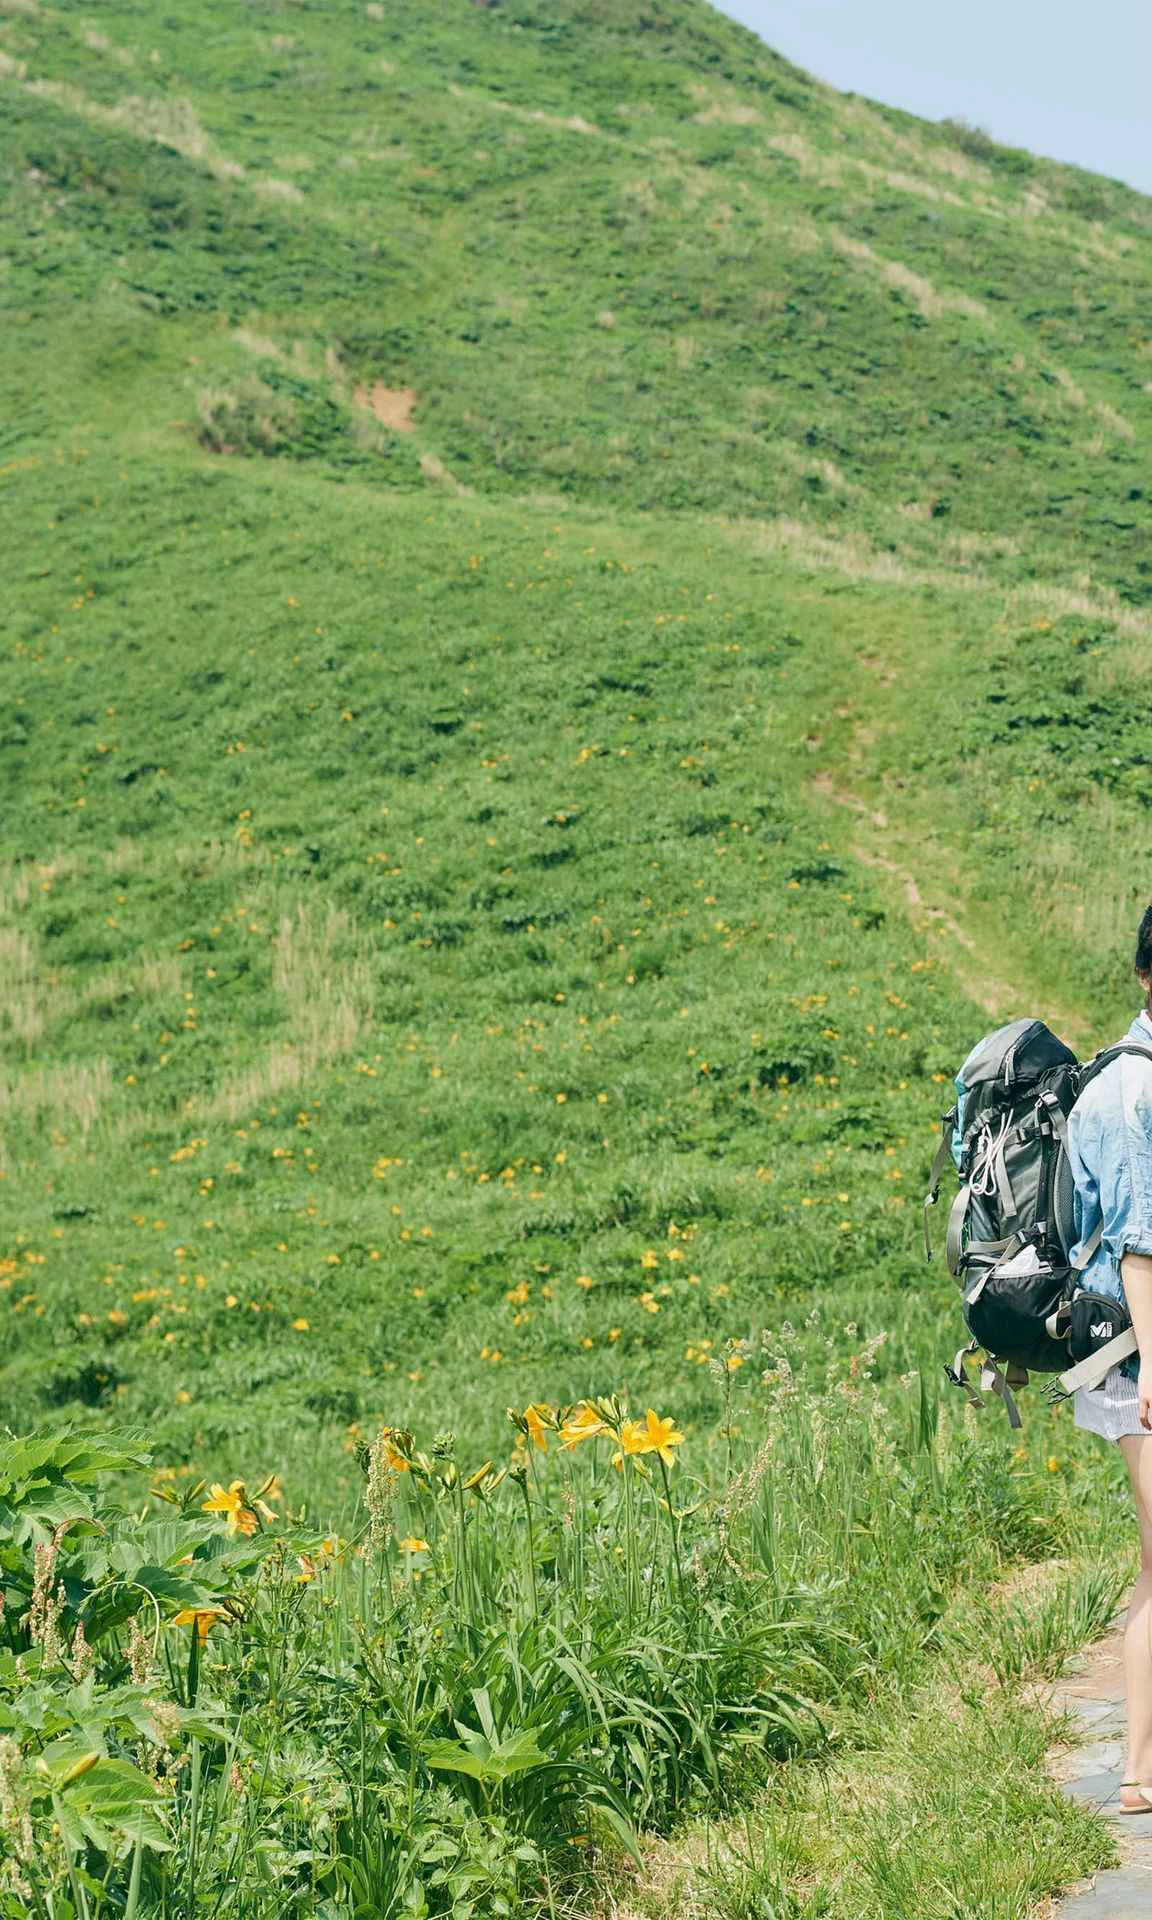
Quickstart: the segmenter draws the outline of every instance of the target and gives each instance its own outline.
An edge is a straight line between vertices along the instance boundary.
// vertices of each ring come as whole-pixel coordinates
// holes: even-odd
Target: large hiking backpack
[[[965,1370],[969,1356],[984,1351],[979,1387],[1001,1397],[1012,1427],[1022,1424],[1011,1387],[1027,1383],[1030,1371],[1060,1376],[1046,1390],[1051,1401],[1063,1398],[1081,1386],[1094,1386],[1138,1345],[1124,1304],[1081,1287],[1080,1276],[1101,1243],[1102,1223],[1071,1261],[1076,1238],[1073,1178],[1067,1152],[1067,1117],[1085,1087],[1110,1061],[1125,1053],[1151,1054],[1134,1042],[1119,1043],[1083,1064],[1040,1019],[1021,1019],[999,1028],[976,1044],[957,1076],[958,1102],[942,1119],[941,1136],[924,1205],[925,1252],[930,1260],[929,1212],[938,1200],[941,1175],[956,1162],[960,1184],[947,1224],[947,1264],[961,1287],[963,1315],[971,1337],[944,1369],[949,1380],[980,1407],[984,1402]]]

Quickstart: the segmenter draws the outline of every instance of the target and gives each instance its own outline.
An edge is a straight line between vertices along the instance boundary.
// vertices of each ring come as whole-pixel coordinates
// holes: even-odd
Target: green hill
[[[384,1182],[453,1245],[366,1353],[406,1375],[445,1351],[441,1312],[472,1338],[471,1286],[497,1299],[563,1250],[579,1269],[620,1214],[619,1202],[542,1207],[514,1271],[488,1210],[479,1221],[420,1163],[443,1126],[438,1160],[552,1165],[587,1106],[588,1144],[693,1212],[700,1195],[666,1169],[703,1148],[673,1106],[669,1014],[688,1022],[674,1073],[723,1047],[725,1077],[786,1078],[795,1008],[823,986],[833,920],[868,882],[850,868],[868,835],[1034,986],[1091,1017],[1115,1006],[1118,950],[1142,883],[1149,202],[1114,185],[841,96],[701,5],[9,9],[4,19],[5,375],[10,401],[4,465],[12,691],[5,742],[10,1173],[44,1165],[52,1215],[65,1211],[76,1298],[105,1265],[112,1312],[169,1284],[170,1265],[259,1304],[274,1290],[291,1314],[324,1282],[328,1317],[376,1312]],[[112,1391],[151,1410],[161,1375],[124,1364],[138,1321],[180,1353],[172,1394],[191,1364],[159,1315],[129,1314],[129,1328],[64,1333],[63,1294],[39,1290],[12,1358],[23,1409]],[[322,1211],[251,1200],[254,1144],[195,1201],[210,1116],[237,1124],[281,1098],[279,1121],[317,1097],[338,1140]],[[590,1084],[542,1138],[511,1063],[599,1028],[618,1079],[618,1126],[606,1146]],[[96,1192],[166,1197],[159,1267]],[[715,1038],[710,982],[688,988],[701,950],[728,948],[739,1034]],[[792,883],[814,904],[807,958],[775,974]],[[210,1259],[200,1219],[235,1207],[243,1242]],[[715,860],[740,878],[691,926]],[[273,1365],[269,1399],[283,1409],[299,1357]],[[77,1343],[45,1380],[42,1337]],[[798,853],[794,837],[836,835],[832,854]],[[741,1159],[763,1156],[756,1102]]]
[[[820,87],[696,0],[478,6],[456,0],[400,8],[236,7],[201,3],[170,18],[108,4],[95,31],[80,7],[14,6],[5,20],[5,153],[12,203],[5,299],[34,403],[13,448],[79,423],[155,454],[200,430],[236,450],[331,462],[394,484],[410,482],[419,454],[486,495],[543,490],[568,499],[724,515],[797,516],[830,539],[851,535],[915,565],[1080,586],[1083,575],[1128,606],[1146,601],[1147,477],[1136,447],[1149,418],[1149,202],[1119,186]],[[365,406],[376,384],[412,392],[411,434],[400,439]]]
[[[1081,1517],[1109,1471],[1060,1414],[1036,1414],[1010,1461],[1001,1434],[966,1429],[937,1462],[932,1394],[908,1424],[917,1371],[931,1383],[958,1323],[951,1286],[921,1263],[917,1198],[955,1061],[992,1019],[1036,1007],[1088,1045],[1123,1018],[1130,934],[1150,888],[1146,766],[1152,203],[1118,185],[825,89],[696,0],[432,1],[102,6],[0,5],[1,500],[6,592],[0,808],[0,1089],[5,1421],[140,1426],[168,1483],[280,1472],[290,1501],[355,1528],[362,1451],[380,1425],[458,1431],[475,1459],[507,1453],[505,1408],[614,1392],[678,1417],[703,1501],[774,1431],[777,1510],[750,1545],[767,1632],[823,1608],[793,1685],[853,1739],[950,1645],[958,1594],[1028,1560],[1086,1552]],[[747,1786],[747,1741],[720,1696],[696,1702],[690,1740],[658,1684],[646,1726],[666,1760],[621,1757],[612,1789],[654,1827]],[[796,1365],[832,1429],[875,1370],[875,1404],[808,1501],[796,1477],[820,1472],[779,1381]],[[1020,1903],[1057,1884],[1099,1844],[1051,1810],[1045,1847],[999,1861]],[[451,1676],[437,1669],[443,1737],[488,1682],[470,1625]],[[517,1507],[490,1548],[508,1618],[525,1599]],[[1065,1640],[1107,1616],[1107,1581],[1061,1615]],[[878,1867],[866,1903],[826,1909],[868,1919],[894,1910]],[[899,1470],[875,1436],[886,1420],[919,1438]],[[768,1757],[811,1749],[780,1707]],[[959,1847],[932,1859],[943,1889],[975,1865]],[[598,1626],[621,1613],[607,1546]],[[598,1551],[616,1495],[610,1469],[595,1496]],[[569,1565],[528,1542],[533,1581]],[[285,1912],[283,1879],[242,1913]]]

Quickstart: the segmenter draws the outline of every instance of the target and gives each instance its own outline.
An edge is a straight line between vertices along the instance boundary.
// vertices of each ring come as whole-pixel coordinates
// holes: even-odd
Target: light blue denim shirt
[[[1069,1160],[1075,1183],[1075,1213],[1078,1241],[1073,1257],[1103,1216],[1103,1238],[1082,1276],[1082,1284],[1089,1290],[1124,1301],[1119,1261],[1128,1251],[1152,1256],[1152,1022],[1143,1010],[1131,1024],[1124,1039],[1149,1048],[1147,1060],[1131,1054],[1120,1056],[1091,1081],[1071,1111],[1068,1124]],[[1122,1363],[1125,1372],[1134,1377],[1138,1363],[1136,1356]]]

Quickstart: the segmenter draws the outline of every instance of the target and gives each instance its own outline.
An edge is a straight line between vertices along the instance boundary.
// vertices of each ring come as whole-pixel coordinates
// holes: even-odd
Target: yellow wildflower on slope
[[[645,1424],[634,1419],[625,1419],[622,1424],[619,1433],[619,1450],[613,1457],[612,1463],[618,1470],[622,1470],[625,1456],[637,1456],[650,1451],[650,1441]]]
[[[202,1503],[202,1510],[206,1512],[219,1513],[225,1516],[228,1532],[252,1536],[259,1524],[259,1517],[248,1503],[245,1483],[235,1479],[227,1490],[219,1483],[213,1483],[209,1499]]]

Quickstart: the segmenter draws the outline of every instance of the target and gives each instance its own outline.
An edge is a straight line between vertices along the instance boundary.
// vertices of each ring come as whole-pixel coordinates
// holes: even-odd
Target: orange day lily
[[[259,1516],[248,1503],[245,1482],[235,1479],[227,1490],[218,1482],[211,1486],[209,1499],[202,1503],[202,1511],[225,1515],[228,1532],[251,1536],[259,1526]]]
[[[195,1624],[198,1641],[203,1646],[212,1627],[219,1620],[230,1617],[225,1609],[213,1607],[184,1609],[174,1616],[171,1624],[177,1626]]]
[[[535,1403],[525,1408],[523,1418],[528,1434],[536,1448],[543,1451],[548,1451],[548,1428],[553,1424],[551,1408],[544,1403]]]
[[[385,1463],[391,1470],[400,1473],[408,1473],[412,1467],[409,1459],[393,1445],[393,1435],[399,1431],[387,1426],[381,1426],[378,1437],[378,1444],[382,1451]]]

